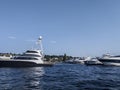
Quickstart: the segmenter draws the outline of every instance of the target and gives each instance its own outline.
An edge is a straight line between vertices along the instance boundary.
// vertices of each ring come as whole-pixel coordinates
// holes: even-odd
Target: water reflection
[[[25,82],[24,87],[24,89],[29,89],[33,90],[33,88],[36,89],[41,89],[42,88],[41,83],[42,76],[44,75],[44,69],[41,67],[37,67],[33,68],[30,68],[29,71],[26,71],[25,69],[25,75],[24,73],[23,77],[25,81],[23,82]]]
[[[115,67],[97,66],[88,66],[77,64],[58,64],[51,67],[43,67],[25,68],[0,68],[0,90],[112,90],[117,89],[115,90],[120,90],[120,67]]]
[[[33,90],[33,88],[41,90],[39,89],[42,88],[41,84],[41,80],[44,73],[44,71],[43,67],[34,67],[32,68],[0,68],[1,73],[0,74],[0,83],[1,87],[0,85],[0,90],[5,89],[5,90],[8,89],[16,90],[17,88],[17,90],[19,89],[23,89],[27,90],[25,89]]]

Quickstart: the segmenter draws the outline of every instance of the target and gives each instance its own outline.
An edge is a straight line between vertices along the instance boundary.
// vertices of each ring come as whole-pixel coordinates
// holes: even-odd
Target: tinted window
[[[25,51],[28,53],[39,53],[36,51]]]
[[[16,57],[13,59],[21,59],[32,60],[39,60],[37,58],[29,57]]]
[[[40,55],[36,55],[28,54],[24,54],[20,56],[31,56],[38,57],[42,57]]]

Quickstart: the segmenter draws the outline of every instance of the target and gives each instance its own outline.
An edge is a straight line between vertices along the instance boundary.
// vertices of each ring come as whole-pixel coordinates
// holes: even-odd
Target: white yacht
[[[102,58],[99,58],[97,59],[105,65],[111,65],[120,66],[120,55],[116,56],[112,56],[109,54],[105,54],[105,56],[104,54]]]
[[[65,61],[65,63],[76,64],[84,64],[84,58],[83,60],[79,59],[73,59]]]
[[[0,67],[27,67],[31,66],[29,67],[36,66],[48,66],[53,64],[44,63],[44,58],[42,46],[41,42],[42,38],[41,35],[38,40],[38,44],[40,45],[40,49],[36,49],[28,50],[24,53],[22,55],[16,56],[9,60],[2,60],[1,58],[0,63]]]
[[[77,58],[65,61],[67,62],[65,63],[77,64],[84,64],[85,62],[86,61],[90,59],[89,57],[84,57],[82,58]]]
[[[96,58],[91,58],[85,61],[83,62],[87,65],[102,65],[102,63]]]
[[[0,55],[0,60],[10,60],[12,57],[12,55],[7,56],[5,55],[1,56]]]

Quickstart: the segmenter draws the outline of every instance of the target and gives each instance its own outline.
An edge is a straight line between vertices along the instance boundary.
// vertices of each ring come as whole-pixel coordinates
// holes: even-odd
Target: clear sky
[[[43,42],[44,50],[45,54],[57,54],[57,55],[66,53],[67,55],[78,56],[100,56],[105,53],[120,54],[120,0],[0,0],[0,52],[8,52],[21,53],[23,52],[27,49],[29,49],[33,47],[35,43],[35,41],[40,35],[43,36]]]

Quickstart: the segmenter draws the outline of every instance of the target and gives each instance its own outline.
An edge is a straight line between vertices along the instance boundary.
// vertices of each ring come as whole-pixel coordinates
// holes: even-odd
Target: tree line
[[[72,56],[68,56],[65,54],[63,55],[45,55],[44,57],[46,61],[57,62],[61,62],[72,59],[73,57]]]

